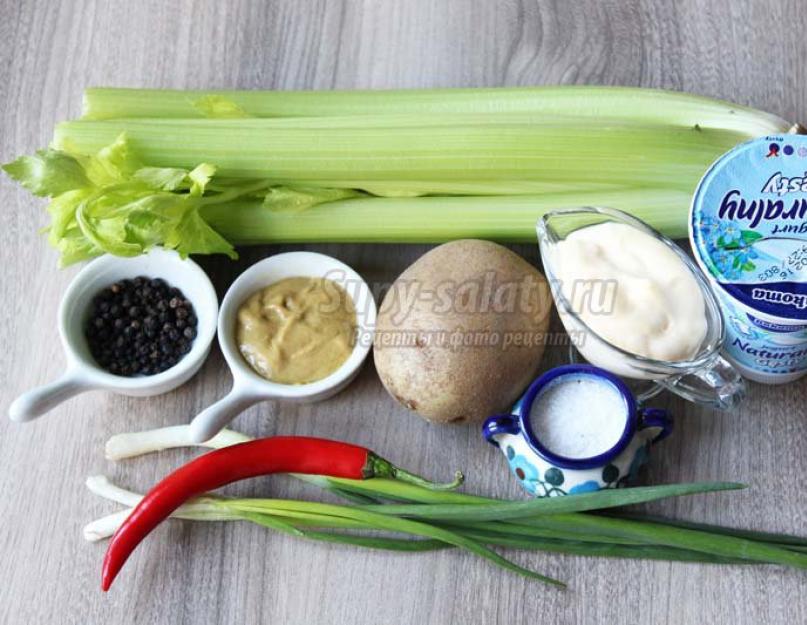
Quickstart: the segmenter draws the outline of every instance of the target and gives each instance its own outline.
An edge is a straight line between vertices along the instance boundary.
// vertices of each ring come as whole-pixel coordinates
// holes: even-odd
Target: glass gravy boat
[[[687,400],[721,409],[730,409],[742,399],[745,393],[745,383],[735,368],[720,355],[724,340],[725,330],[718,303],[708,284],[694,263],[681,248],[640,220],[615,209],[591,207],[554,210],[544,215],[536,224],[542,262],[563,325],[572,338],[572,343],[587,361],[594,365],[628,379],[651,381],[653,390],[640,394],[642,398],[650,397],[665,388]],[[707,331],[696,354],[688,360],[674,361],[654,360],[625,350],[613,344],[594,331],[573,309],[564,294],[553,263],[556,245],[573,231],[605,222],[615,222],[629,225],[651,235],[674,251],[691,272],[701,290],[705,304]]]

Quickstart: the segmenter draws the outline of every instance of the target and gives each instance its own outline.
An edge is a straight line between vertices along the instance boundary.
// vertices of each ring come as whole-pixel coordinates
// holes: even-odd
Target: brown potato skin
[[[459,240],[439,246],[425,254],[402,273],[387,293],[380,307],[374,343],[374,364],[386,389],[398,402],[434,423],[480,422],[489,416],[507,410],[536,375],[544,349],[542,340],[514,345],[517,335],[545,335],[549,325],[552,300],[546,279],[538,270],[512,251],[492,242],[477,240]],[[438,337],[490,337],[481,344],[451,347],[451,341],[438,344]],[[438,294],[414,297],[414,292]]]

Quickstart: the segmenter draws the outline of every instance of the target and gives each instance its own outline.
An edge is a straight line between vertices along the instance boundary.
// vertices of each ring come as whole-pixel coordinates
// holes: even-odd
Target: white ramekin
[[[24,393],[11,404],[8,414],[12,420],[22,422],[39,417],[70,397],[85,391],[99,389],[132,396],[152,396],[173,390],[185,382],[197,372],[208,354],[216,329],[218,302],[214,288],[204,271],[194,261],[181,259],[176,252],[155,248],[147,254],[130,258],[107,255],[92,261],[75,276],[62,299],[58,314],[59,332],[67,363],[66,371],[60,378],[51,383]],[[179,288],[192,304],[197,318],[197,335],[189,352],[174,366],[158,374],[148,376],[124,377],[105,372],[92,358],[85,337],[84,328],[92,299],[99,291],[117,281],[138,276],[163,279],[172,286]]]
[[[228,423],[248,407],[263,400],[276,399],[295,402],[315,402],[331,397],[348,385],[357,374],[371,347],[376,320],[376,305],[369,287],[359,274],[342,262],[323,254],[308,252],[290,252],[269,257],[253,265],[238,277],[227,292],[222,302],[218,324],[218,340],[233,377],[233,386],[229,394],[196,416],[191,423],[191,437],[196,442],[203,442],[212,438]],[[357,316],[357,336],[352,353],[336,371],[321,380],[310,383],[293,385],[273,382],[262,377],[253,370],[243,358],[236,343],[236,326],[238,309],[249,296],[261,289],[280,280],[293,277],[316,277],[329,279],[341,286],[353,300]]]

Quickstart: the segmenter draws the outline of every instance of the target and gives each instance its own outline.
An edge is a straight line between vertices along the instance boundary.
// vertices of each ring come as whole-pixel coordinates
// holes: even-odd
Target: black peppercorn
[[[192,305],[176,287],[171,287],[163,279],[139,276],[133,279],[121,280],[100,291],[92,300],[85,328],[85,335],[92,355],[101,367],[113,374],[127,376],[156,374],[173,366],[190,350],[192,341],[196,336],[196,318]]]

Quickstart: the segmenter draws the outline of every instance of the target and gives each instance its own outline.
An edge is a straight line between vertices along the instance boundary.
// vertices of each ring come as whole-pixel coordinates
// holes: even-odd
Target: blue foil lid
[[[773,317],[796,320],[807,320],[807,136],[785,135],[760,138],[737,146],[714,163],[702,179],[695,194],[690,215],[690,238],[699,264],[725,294],[754,310]]]

